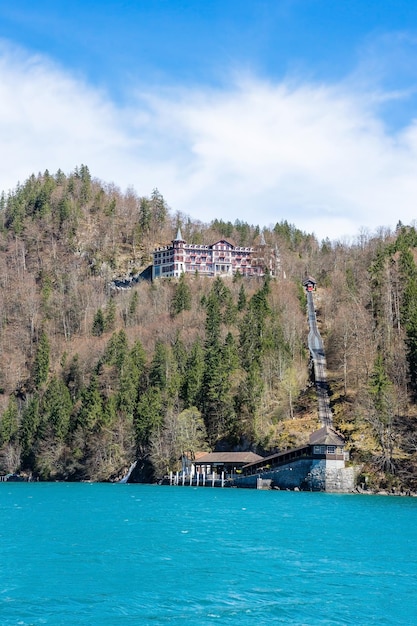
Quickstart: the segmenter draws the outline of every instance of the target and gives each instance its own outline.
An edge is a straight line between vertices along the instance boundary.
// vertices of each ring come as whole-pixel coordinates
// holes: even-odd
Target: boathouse
[[[330,426],[326,425],[311,434],[307,445],[273,454],[251,463],[242,468],[242,476],[235,479],[236,486],[255,486],[258,479],[270,480],[273,486],[284,489],[299,489],[315,491],[322,491],[345,492],[353,490],[355,478],[353,468],[344,466],[348,456],[344,449],[345,443],[344,438]]]
[[[232,476],[241,473],[243,467],[255,462],[261,461],[263,457],[250,451],[244,452],[215,452],[205,453],[201,455],[197,455],[197,457],[193,463],[192,472],[208,476],[213,474],[220,476],[223,472],[225,476]]]

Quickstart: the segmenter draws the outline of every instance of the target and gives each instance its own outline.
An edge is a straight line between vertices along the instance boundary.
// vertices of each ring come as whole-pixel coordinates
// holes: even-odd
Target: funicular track
[[[309,328],[308,345],[313,365],[318,404],[319,419],[323,426],[332,426],[333,421],[328,392],[328,385],[326,375],[326,359],[322,339],[318,329],[313,297],[313,293],[307,290],[307,305]]]

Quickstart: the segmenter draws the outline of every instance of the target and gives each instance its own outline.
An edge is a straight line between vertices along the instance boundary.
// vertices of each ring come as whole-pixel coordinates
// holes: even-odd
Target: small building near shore
[[[331,426],[327,425],[310,434],[308,445],[276,453],[250,463],[242,468],[241,478],[235,478],[236,486],[255,486],[258,478],[271,480],[274,486],[285,489],[299,489],[315,491],[348,492],[354,490],[355,472],[352,467],[344,467],[347,456],[344,449],[345,443],[344,438]]]
[[[346,454],[344,450],[345,442],[344,438],[331,427],[326,425],[311,434],[309,438],[309,445],[310,445],[313,458],[329,459],[335,461],[342,461],[344,467],[344,462],[346,459]]]
[[[193,463],[192,472],[194,473],[209,475],[215,474],[220,475],[223,473],[228,476],[238,474],[242,471],[242,468],[250,463],[262,460],[262,456],[249,451],[244,452],[211,452],[198,455]]]

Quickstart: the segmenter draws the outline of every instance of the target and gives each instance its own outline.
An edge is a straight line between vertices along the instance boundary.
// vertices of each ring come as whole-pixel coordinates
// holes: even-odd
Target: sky
[[[415,224],[417,196],[417,1],[404,0],[49,0],[0,0],[0,189],[9,192],[33,173],[62,170],[67,173],[86,163],[93,177],[147,197],[157,187],[174,213],[178,211],[206,223],[216,218],[270,227],[284,220],[321,239],[348,241],[402,224]]]

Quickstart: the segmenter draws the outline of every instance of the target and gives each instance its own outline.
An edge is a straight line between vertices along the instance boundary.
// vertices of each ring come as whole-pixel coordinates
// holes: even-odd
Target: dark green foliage
[[[39,407],[39,398],[36,394],[28,399],[27,400],[22,411],[20,430],[20,440],[23,450],[22,454],[23,462],[23,466],[28,468],[33,467],[34,461],[34,455],[33,444],[38,434],[38,430],[41,422]]]
[[[178,395],[181,383],[181,379],[176,360],[171,347],[160,341],[157,341],[155,347],[155,353],[151,364],[149,378],[151,385],[160,389],[167,401],[175,399]]]
[[[121,371],[126,357],[128,353],[128,343],[126,333],[122,328],[118,333],[114,333],[110,339],[107,345],[104,355],[104,362],[110,365],[116,366],[119,372]]]
[[[80,199],[83,204],[87,203],[91,198],[91,177],[89,169],[86,165],[80,165],[79,173],[81,180]]]
[[[179,332],[177,332],[174,343],[173,342],[172,350],[178,372],[182,379],[186,375],[187,369],[187,352],[184,345]]]
[[[245,288],[243,284],[242,284],[239,291],[238,301],[237,308],[239,312],[243,311],[246,307],[247,300]]]
[[[176,286],[175,287],[174,295],[172,303],[172,312],[173,316],[177,315],[183,311],[187,311],[191,309],[192,300],[191,299],[191,290],[186,278],[184,272],[180,277]]]
[[[182,397],[186,407],[199,406],[201,405],[201,394],[203,378],[205,367],[204,350],[200,339],[198,337],[192,346],[186,365],[186,376],[184,377],[182,389]]]
[[[151,197],[149,202],[153,218],[154,223],[157,228],[161,228],[165,224],[168,214],[168,209],[165,201],[162,195],[156,187],[152,192]]]
[[[103,312],[101,308],[99,308],[96,313],[93,321],[92,330],[92,335],[97,336],[101,336],[103,333],[105,329],[105,320]]]
[[[248,370],[251,363],[255,362],[259,363],[263,352],[266,326],[266,318],[270,313],[270,309],[267,300],[267,295],[264,287],[251,298],[245,315],[240,324],[240,334],[239,338],[241,361],[244,368]]]
[[[155,387],[149,387],[140,397],[137,406],[134,425],[138,446],[142,449],[148,445],[152,434],[155,430],[163,425],[163,419],[164,415],[163,402],[161,390]]]
[[[223,437],[230,435],[233,431],[236,418],[230,382],[230,377],[234,370],[229,368],[235,364],[235,353],[234,340],[229,333],[226,345],[223,344],[220,333],[222,321],[221,306],[228,298],[229,291],[224,285],[220,279],[215,279],[206,303],[207,314],[206,319],[205,364],[201,395],[201,405],[209,438],[212,443]]]
[[[98,388],[98,380],[96,375],[93,375],[87,388],[84,388],[81,394],[81,404],[77,418],[77,425],[86,430],[91,430],[102,421],[103,411],[103,401]]]
[[[139,218],[138,222],[141,234],[146,236],[150,230],[152,222],[152,211],[151,207],[150,202],[147,198],[142,197],[140,200],[139,209]]]
[[[11,443],[17,439],[19,428],[19,414],[17,402],[15,396],[11,396],[7,407],[0,419],[0,446]]]
[[[41,405],[42,423],[46,425],[51,430],[53,435],[57,440],[62,441],[66,439],[70,426],[70,418],[73,407],[70,394],[64,382],[56,377],[53,377],[50,381],[42,399]]]
[[[138,340],[132,348],[124,360],[120,376],[119,390],[117,396],[117,407],[124,418],[133,423],[137,401],[140,395],[146,387],[146,382],[145,378],[146,370],[146,354],[141,344]]]
[[[289,246],[291,250],[296,250],[306,240],[308,236],[299,229],[285,220],[284,220],[274,226],[274,232],[282,238]]]
[[[410,386],[415,397],[417,397],[417,268],[412,253],[407,249],[403,249],[400,254],[400,262],[399,260],[400,271],[405,284],[403,292],[401,311],[406,332],[407,357],[409,369]]]
[[[238,349],[234,336],[229,332],[226,336],[222,352],[222,357],[224,362],[225,372],[232,372],[238,368],[240,364]]]
[[[386,372],[385,366],[382,354],[379,352],[375,361],[373,370],[370,377],[370,383],[369,387],[376,411],[382,420],[387,420],[387,397],[392,387],[392,385]]]
[[[222,220],[215,219],[211,224],[211,225],[221,236],[222,237],[227,238],[225,239],[232,237],[234,228],[233,224],[229,221],[227,223]]]
[[[48,376],[50,360],[50,347],[48,338],[45,332],[43,331],[40,336],[37,346],[36,353],[32,370],[32,380],[35,388],[38,389],[46,382]]]
[[[104,330],[107,332],[114,330],[116,318],[116,305],[114,299],[110,298],[106,306],[104,317]]]

